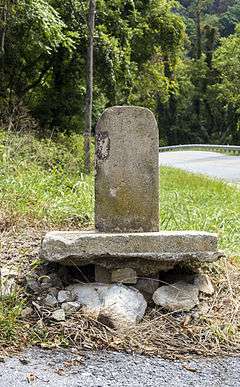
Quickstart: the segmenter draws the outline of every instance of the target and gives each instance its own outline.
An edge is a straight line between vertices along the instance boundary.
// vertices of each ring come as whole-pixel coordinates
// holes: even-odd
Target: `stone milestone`
[[[41,256],[47,260],[69,265],[76,265],[83,266],[90,263],[96,266],[96,282],[119,282],[136,284],[138,278],[144,276],[157,276],[160,270],[166,271],[166,267],[173,268],[176,263],[192,263],[199,266],[204,262],[213,262],[223,255],[217,248],[217,235],[204,232],[183,231],[179,232],[159,232],[159,149],[158,129],[154,116],[148,109],[131,106],[111,107],[105,111],[98,122],[96,131],[95,180],[95,230],[84,232],[51,232],[46,235],[42,242]],[[130,270],[126,276],[126,269]]]
[[[157,124],[153,113],[146,108],[125,106],[109,108],[103,113],[96,127],[96,150],[95,165],[96,169],[95,184],[95,228],[101,232],[153,232],[159,230],[159,158],[158,153],[159,141]]]

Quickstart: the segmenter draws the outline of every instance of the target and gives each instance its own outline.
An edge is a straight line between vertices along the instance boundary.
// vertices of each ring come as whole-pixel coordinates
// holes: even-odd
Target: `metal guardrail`
[[[240,154],[240,146],[226,145],[219,145],[199,144],[188,144],[186,145],[167,146],[161,147],[159,148],[160,152],[170,151],[181,150],[192,150],[190,149],[199,150],[203,150],[201,149],[207,150],[221,152],[231,153],[235,153]]]

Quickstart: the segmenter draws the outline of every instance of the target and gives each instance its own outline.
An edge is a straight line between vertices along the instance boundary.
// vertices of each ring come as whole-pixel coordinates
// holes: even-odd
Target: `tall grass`
[[[4,132],[0,132],[0,192],[1,208],[0,212],[8,214],[14,218],[23,218],[31,222],[39,222],[51,225],[61,225],[69,223],[88,224],[93,222],[93,176],[87,177],[83,175],[83,136],[75,135],[68,137],[61,135],[54,139],[48,139],[40,140],[29,134],[20,135],[8,134]]]
[[[93,225],[93,175],[86,177],[83,173],[83,137],[75,134],[69,137],[61,135],[53,139],[37,139],[32,134],[17,135],[0,131],[0,221],[4,216],[17,222],[23,219],[30,224],[40,223],[48,226],[57,228],[72,225],[80,227]],[[240,255],[240,191],[221,181],[215,181],[202,176],[198,176],[178,170],[164,167],[161,171],[161,194],[160,198],[161,216],[161,229],[168,230],[203,230],[220,233],[220,246],[228,252]]]

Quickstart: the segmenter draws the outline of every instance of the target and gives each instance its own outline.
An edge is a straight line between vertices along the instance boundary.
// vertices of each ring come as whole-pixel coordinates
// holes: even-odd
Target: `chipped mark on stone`
[[[117,189],[115,188],[111,189],[110,188],[110,193],[111,197],[115,198],[117,195]]]
[[[97,146],[96,151],[96,155],[98,160],[104,160],[108,159],[110,151],[110,140],[108,132],[101,132],[96,135]]]

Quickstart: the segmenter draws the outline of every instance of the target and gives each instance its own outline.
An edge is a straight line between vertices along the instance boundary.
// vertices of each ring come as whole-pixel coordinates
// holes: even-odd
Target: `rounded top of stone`
[[[152,119],[156,124],[156,120],[155,117],[153,113],[150,109],[140,106],[124,105],[122,106],[113,106],[106,109],[104,111],[102,115],[102,118],[104,118],[104,116],[112,115],[116,115],[125,114],[129,115],[129,116],[133,114],[136,115],[145,115],[148,120]]]

